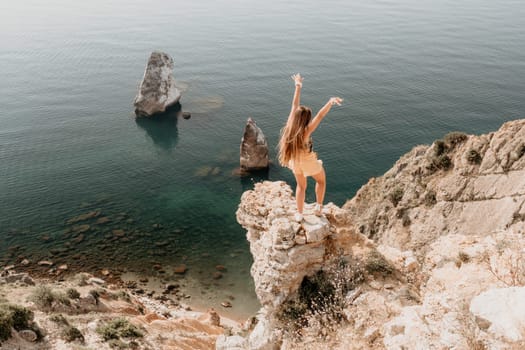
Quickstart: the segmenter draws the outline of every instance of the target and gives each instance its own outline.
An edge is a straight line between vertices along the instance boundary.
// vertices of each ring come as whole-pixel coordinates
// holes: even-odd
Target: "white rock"
[[[92,277],[88,279],[87,282],[89,284],[104,285],[106,282],[102,279],[94,277]]]
[[[470,304],[470,311],[476,316],[481,317],[491,323],[488,331],[512,341],[520,341],[525,339],[523,331],[525,328],[525,287],[511,287],[507,288],[493,289],[484,292],[473,298]]]
[[[224,335],[220,335],[217,339],[215,349],[218,350],[247,350],[247,340],[239,335],[229,336]]]

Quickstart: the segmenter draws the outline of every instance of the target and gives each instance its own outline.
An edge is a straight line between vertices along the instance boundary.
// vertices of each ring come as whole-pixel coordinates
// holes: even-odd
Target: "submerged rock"
[[[172,58],[166,53],[156,51],[151,54],[137,95],[134,101],[135,113],[137,117],[149,117],[155,114],[165,112],[167,108],[177,103],[180,99],[181,95],[179,91],[175,86],[175,81],[173,75],[173,71],[174,63]]]
[[[269,167],[268,144],[265,136],[262,131],[251,118],[249,118],[245,127],[243,138],[242,137],[240,148],[240,165],[242,171],[250,171],[266,169]]]

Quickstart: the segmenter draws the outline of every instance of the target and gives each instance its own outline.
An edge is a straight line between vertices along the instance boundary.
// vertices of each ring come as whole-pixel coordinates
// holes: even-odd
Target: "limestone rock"
[[[262,306],[257,318],[259,322],[243,342],[237,339],[245,348],[294,350],[298,348],[325,349],[505,349],[522,348],[525,343],[525,277],[523,263],[525,255],[525,119],[506,123],[496,132],[480,136],[456,134],[445,137],[445,153],[452,165],[447,169],[436,166],[436,153],[441,145],[438,141],[431,146],[418,146],[404,156],[381,177],[370,179],[342,209],[330,203],[325,206],[325,216],[314,217],[312,205],[305,205],[304,222],[294,222],[295,204],[291,188],[283,182],[265,182],[255,184],[254,189],[243,194],[236,214],[238,222],[245,228],[253,259],[251,270],[257,296]],[[283,324],[277,321],[278,312],[299,288],[304,278],[328,267],[335,257],[351,257],[365,265],[365,282],[345,295],[343,313],[349,322],[339,324],[337,330],[323,339],[301,328],[302,344],[286,336]],[[379,253],[391,267],[387,275],[368,270],[366,258],[370,252]]]
[[[268,144],[265,136],[262,131],[250,117],[246,124],[240,147],[240,166],[243,171],[251,171],[265,169],[269,168],[269,159]]]
[[[137,95],[134,101],[135,113],[137,117],[149,117],[155,114],[165,112],[167,108],[179,102],[181,95],[179,91],[175,86],[175,81],[173,75],[173,71],[174,63],[172,58],[166,53],[156,51],[151,54]]]
[[[246,350],[247,348],[247,340],[244,338],[238,335],[230,336],[222,335],[217,338],[215,350]]]
[[[523,221],[525,208],[525,120],[518,120],[505,123],[497,132],[481,136],[465,135],[461,142],[446,146],[446,156],[450,158],[452,166],[449,170],[433,168],[438,150],[437,141],[431,146],[417,146],[398,160],[390,170],[380,177],[370,179],[343,208],[348,210],[348,216],[360,232],[385,244],[405,250],[423,248],[439,236],[459,232],[463,234],[478,234],[481,228],[484,232],[494,232],[504,230]],[[468,159],[472,151],[476,151],[481,159],[478,164]],[[401,199],[394,205],[391,200],[397,192]]]
[[[18,335],[23,339],[29,342],[36,342],[36,341],[38,338],[37,334],[32,330],[22,330],[18,332]]]
[[[520,341],[524,340],[523,329],[525,329],[525,287],[510,287],[508,288],[492,289],[485,291],[473,298],[470,304],[470,311],[478,317],[489,322],[488,331],[512,341]]]
[[[106,282],[102,279],[94,277],[92,277],[87,280],[88,285],[89,284],[96,285],[104,285]]]

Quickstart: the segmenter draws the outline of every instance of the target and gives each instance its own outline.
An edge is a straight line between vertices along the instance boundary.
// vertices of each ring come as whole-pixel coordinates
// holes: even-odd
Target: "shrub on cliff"
[[[66,327],[62,332],[62,337],[68,342],[78,341],[82,343],[84,342],[84,337],[83,335],[78,328],[71,326],[66,326]]]
[[[366,258],[365,268],[368,273],[373,274],[390,275],[395,271],[394,267],[390,264],[382,254],[375,250],[371,250],[368,254]]]
[[[390,192],[388,197],[394,206],[398,206],[396,205],[402,200],[404,193],[404,192],[403,188],[399,187],[397,187],[391,192]]]
[[[444,141],[440,139],[441,140],[436,140],[434,143],[434,156],[438,157],[439,156],[447,152],[447,147]]]
[[[437,203],[436,192],[432,190],[430,190],[425,194],[424,201],[424,202],[427,207],[431,207]]]
[[[130,323],[127,319],[123,318],[117,318],[105,324],[99,325],[96,330],[102,337],[106,341],[113,339],[126,338],[134,338],[143,337],[142,333],[137,327]]]
[[[8,304],[0,304],[0,341],[3,341],[9,339],[11,335],[11,330],[12,328],[18,331],[25,329],[30,329],[31,323],[34,317],[33,312],[21,306]]]
[[[434,172],[441,169],[444,170],[449,170],[452,166],[452,162],[449,156],[445,154],[441,154],[443,155],[433,157],[431,158],[430,163],[426,168],[432,172]]]
[[[475,149],[470,149],[467,154],[467,159],[470,164],[474,164],[478,165],[481,164],[482,158],[478,151],[474,150]]]
[[[461,132],[454,131],[449,133],[444,136],[444,142],[449,146],[449,150],[454,150],[455,146],[465,141],[468,137],[465,133]]]
[[[344,320],[344,310],[347,305],[346,295],[365,280],[365,272],[360,262],[353,259],[348,260],[338,259],[326,268],[313,275],[304,278],[298,291],[288,300],[284,304],[276,316],[285,327],[284,328],[292,337],[299,336],[299,330],[306,327],[311,331],[323,335],[326,331],[339,324]]]
[[[31,301],[33,301],[37,307],[43,310],[50,310],[59,305],[70,306],[71,302],[66,295],[54,291],[50,288],[46,286],[38,286],[33,292],[30,297]]]

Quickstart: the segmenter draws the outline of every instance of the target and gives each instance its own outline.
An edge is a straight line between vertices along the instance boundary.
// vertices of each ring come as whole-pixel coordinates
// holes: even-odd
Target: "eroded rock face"
[[[304,223],[294,222],[295,204],[291,188],[282,182],[263,182],[243,194],[237,214],[238,221],[246,230],[254,263],[251,270],[258,297],[263,307],[257,318],[262,321],[242,345],[247,349],[271,349],[277,345],[283,350],[300,348],[361,349],[476,349],[515,349],[524,347],[522,307],[525,279],[525,119],[504,124],[498,132],[480,136],[457,135],[433,146],[418,146],[398,161],[384,176],[371,180],[341,209],[332,204],[327,205],[328,213],[324,218],[315,217],[307,204]],[[392,268],[387,276],[368,271],[363,282],[345,296],[345,320],[336,332],[323,339],[306,329],[301,329],[302,343],[282,335],[274,318],[276,312],[298,289],[303,278],[327,267],[335,256],[366,257],[371,250],[379,253]]]
[[[269,165],[268,144],[265,136],[262,131],[250,117],[247,121],[240,147],[240,166],[243,171],[251,171],[267,169]]]
[[[134,101],[135,113],[137,117],[150,117],[155,114],[165,112],[167,108],[179,102],[181,95],[179,91],[175,86],[175,81],[173,75],[173,69],[174,65],[173,60],[168,54],[156,51],[151,54],[146,67],[145,73]]]
[[[473,234],[501,231],[525,219],[525,119],[505,123],[497,132],[479,136],[464,135],[464,139],[452,144],[445,141],[445,149],[439,157],[440,145],[437,141],[431,146],[418,146],[398,160],[393,167],[381,177],[370,179],[343,208],[347,209],[351,220],[360,231],[369,237],[391,246],[406,247],[419,251],[440,236],[454,233]],[[444,164],[443,157],[450,159],[450,169],[438,168]]]
[[[294,221],[296,207],[291,188],[283,181],[273,182],[266,181],[255,185],[255,190],[246,192],[242,195],[241,203],[237,212],[237,220],[247,231],[247,237],[254,260],[251,270],[255,283],[256,293],[262,305],[272,310],[282,303],[289,295],[297,290],[304,277],[311,275],[319,270],[331,252],[336,251],[341,255],[349,254],[352,249],[351,242],[360,240],[360,244],[364,244],[366,239],[356,236],[350,231],[339,232],[331,223],[343,218],[344,214],[341,209],[332,204],[325,205],[328,213],[325,218],[314,215],[312,205],[306,205],[304,212],[304,221],[300,223]]]

